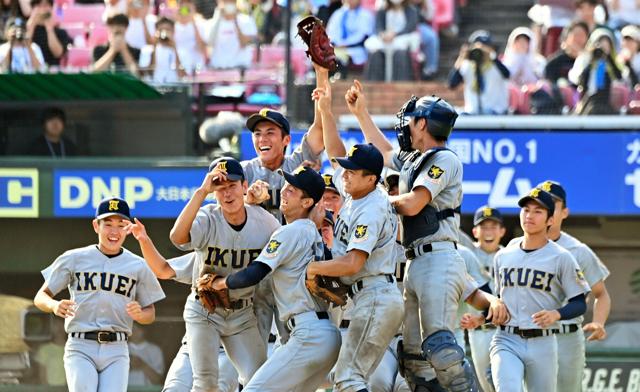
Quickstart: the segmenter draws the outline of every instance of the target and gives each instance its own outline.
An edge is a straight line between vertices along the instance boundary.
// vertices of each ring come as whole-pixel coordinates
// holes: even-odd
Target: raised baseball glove
[[[218,290],[213,289],[212,285],[215,280],[224,278],[214,273],[204,273],[197,281],[197,287],[196,285],[197,294],[196,298],[199,300],[209,313],[213,313],[218,306],[226,309],[231,309],[231,301],[229,297],[228,289]]]
[[[347,301],[347,295],[349,286],[343,284],[338,278],[317,275],[312,279],[306,279],[305,284],[310,293],[319,298],[339,306],[344,306]]]
[[[336,57],[328,36],[321,20],[313,16],[308,16],[300,21],[297,25],[298,33],[308,48],[306,52],[309,58],[317,64],[334,72],[337,67]]]

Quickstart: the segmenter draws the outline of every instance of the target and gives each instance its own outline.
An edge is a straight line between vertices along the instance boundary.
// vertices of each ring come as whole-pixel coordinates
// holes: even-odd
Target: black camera
[[[169,36],[166,30],[162,29],[164,30],[160,30],[159,33],[158,37],[161,42],[168,42],[169,40]]]
[[[593,58],[596,59],[601,59],[605,57],[606,57],[606,55],[603,49],[600,45],[596,45],[593,50],[592,53]]]
[[[16,41],[22,41],[26,39],[26,32],[25,25],[23,19],[19,18],[16,18],[13,24],[13,27],[14,31],[13,36]]]
[[[479,63],[483,62],[485,57],[485,53],[483,49],[477,47],[468,51],[467,56],[468,59],[477,63]]]

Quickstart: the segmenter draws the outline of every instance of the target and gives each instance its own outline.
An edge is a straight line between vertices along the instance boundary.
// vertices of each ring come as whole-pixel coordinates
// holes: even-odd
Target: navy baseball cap
[[[536,187],[545,191],[549,193],[556,198],[560,200],[566,205],[566,192],[560,183],[551,180],[547,180],[537,185]]]
[[[468,43],[470,44],[479,43],[490,46],[493,45],[493,42],[491,34],[486,30],[476,30],[469,36]]]
[[[247,119],[246,124],[247,128],[252,132],[258,123],[262,121],[267,121],[272,123],[278,126],[283,130],[286,135],[290,134],[290,126],[288,121],[285,116],[281,113],[277,111],[266,108],[262,108],[259,112],[252,115]]]
[[[96,209],[95,218],[99,220],[104,219],[108,217],[116,215],[130,221],[132,220],[129,207],[126,201],[120,198],[114,197],[110,198],[106,198],[101,201]]]
[[[325,182],[321,175],[310,167],[300,166],[291,173],[286,172],[281,169],[278,170],[278,173],[284,176],[286,181],[293,186],[306,192],[314,201],[316,203],[321,200],[325,189]]]
[[[346,157],[334,157],[330,160],[337,163],[345,169],[356,170],[368,170],[380,178],[384,165],[384,160],[382,155],[376,147],[369,143],[370,144],[357,144],[351,147]]]
[[[537,203],[549,211],[549,215],[553,215],[555,211],[555,203],[552,195],[549,193],[539,188],[534,188],[525,196],[520,199],[518,203],[519,207],[524,207],[529,201],[533,201]]]
[[[474,215],[473,225],[476,226],[486,220],[493,220],[501,224],[505,224],[504,223],[502,215],[499,210],[490,207],[485,205],[477,209]]]
[[[325,213],[324,222],[326,222],[332,226],[334,226],[335,225],[334,216],[333,212],[330,210],[325,210]]]
[[[339,194],[339,192],[333,181],[333,175],[331,174],[326,174],[326,173],[322,175],[325,185],[325,190],[329,190]]]
[[[219,168],[221,171],[226,173],[228,180],[233,181],[243,181],[245,177],[244,171],[239,161],[231,157],[220,157],[212,162],[209,167],[209,173],[216,168]]]

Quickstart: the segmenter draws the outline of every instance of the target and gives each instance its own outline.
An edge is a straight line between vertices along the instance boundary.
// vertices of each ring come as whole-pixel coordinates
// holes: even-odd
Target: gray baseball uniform
[[[218,350],[221,343],[240,375],[241,381],[246,382],[266,359],[266,346],[257,328],[257,323],[252,304],[254,288],[229,290],[230,297],[233,302],[231,310],[218,308],[210,315],[196,298],[195,290],[187,299],[184,312],[188,345],[193,374],[193,391],[214,389],[218,384]],[[280,226],[275,218],[261,207],[246,205],[247,220],[241,230],[237,231],[227,223],[219,206],[207,205],[200,209],[190,229],[190,242],[176,246],[183,250],[195,250],[196,258],[192,274],[192,283],[197,280],[204,268],[210,269],[218,275],[225,276],[243,269],[256,258],[262,248],[268,241],[270,235]],[[176,276],[183,276],[182,272],[176,271]]]
[[[335,387],[336,391],[357,391],[368,388],[369,377],[377,366],[401,324],[404,311],[401,293],[395,283],[394,275],[396,270],[395,248],[397,232],[397,218],[389,202],[387,193],[381,185],[362,198],[355,200],[345,192],[342,176],[344,169],[337,166],[334,175],[334,184],[345,200],[334,229],[334,241],[332,252],[334,257],[343,256],[353,249],[365,252],[368,256],[361,270],[355,274],[341,278],[343,283],[352,285],[354,307],[346,338],[343,343],[336,366]]]
[[[339,331],[331,322],[326,314],[327,304],[315,298],[306,288],[306,267],[310,261],[322,259],[324,251],[322,240],[314,223],[308,219],[299,219],[278,229],[272,236],[268,244],[257,257],[256,262],[262,262],[271,268],[273,291],[281,320],[288,326],[290,333],[288,341],[276,350],[255,374],[243,391],[250,392],[314,391],[326,378],[337,358],[341,340]]]
[[[518,245],[508,247],[499,251],[495,257],[495,284],[496,290],[512,315],[506,327],[502,327],[496,333],[492,342],[490,352],[493,381],[497,391],[522,391],[524,379],[528,391],[556,391],[556,380],[558,369],[556,337],[554,333],[559,327],[559,322],[543,330],[533,322],[532,315],[543,310],[553,310],[562,307],[567,299],[583,294],[587,294],[589,290],[577,263],[571,254],[552,241],[548,241],[544,247],[531,251],[525,251]]]
[[[458,245],[458,252],[464,261],[466,270],[468,274],[474,282],[473,286],[478,287],[482,286],[488,282],[490,278],[482,273],[479,262],[472,250],[462,245]],[[464,331],[459,324],[460,318],[463,314],[475,309],[464,302],[467,298],[463,296],[459,305],[458,312],[458,316],[455,334],[458,345],[464,349],[465,349]]]
[[[459,215],[452,212],[450,216],[437,219],[431,230],[421,233],[405,225],[403,239],[407,248],[414,252],[415,258],[409,261],[406,270],[404,287],[405,315],[403,335],[405,353],[418,356],[426,349],[434,354],[427,355],[427,360],[433,365],[443,386],[453,383],[465,382],[467,370],[460,368],[448,375],[443,369],[450,365],[464,364],[464,352],[457,352],[455,361],[451,355],[448,360],[444,353],[454,345],[458,306],[470,282],[463,259],[456,250],[456,243],[459,239]],[[431,201],[422,213],[430,209],[438,212],[455,210],[462,203],[462,164],[456,155],[450,151],[442,150],[426,158],[411,159],[410,155],[402,153],[394,156],[394,168],[400,171],[400,194],[408,193],[420,187],[426,188],[431,193]],[[417,381],[429,379],[431,370],[426,362],[413,360],[407,362],[407,382],[414,388]],[[410,184],[411,174],[417,169],[416,164],[422,159],[427,159],[412,184]],[[406,237],[411,232],[418,238],[412,241]],[[434,361],[440,362],[436,367]]]
[[[189,355],[186,334],[181,341],[181,347],[174,358],[167,374],[162,392],[189,392],[193,384],[193,375]],[[235,392],[238,387],[238,373],[222,348],[221,347],[218,357],[218,367],[219,371],[218,382],[218,392]],[[197,257],[195,251],[187,254],[167,260],[176,273],[173,280],[192,286],[193,270]]]
[[[119,255],[111,257],[104,255],[95,244],[85,247],[67,251],[56,259],[49,267],[42,271],[45,283],[54,296],[65,288],[70,292],[70,299],[78,305],[74,316],[65,319],[65,331],[70,334],[65,347],[64,364],[69,391],[126,391],[129,368],[129,355],[126,339],[131,333],[133,321],[126,311],[126,304],[135,300],[143,307],[149,306],[165,297],[158,281],[143,259],[125,249]],[[86,338],[88,332],[116,332],[117,341],[102,343]]]
[[[480,385],[484,391],[490,391],[494,388],[490,380],[490,359],[489,350],[491,341],[495,333],[496,328],[494,324],[487,323],[482,326],[472,330],[468,330],[469,343],[474,366]],[[493,275],[494,259],[496,252],[492,253],[488,253],[481,249],[478,243],[475,243],[472,250],[480,264],[480,270],[483,276],[488,279],[490,289],[495,293],[495,289]],[[480,312],[470,308],[470,313],[478,313]]]

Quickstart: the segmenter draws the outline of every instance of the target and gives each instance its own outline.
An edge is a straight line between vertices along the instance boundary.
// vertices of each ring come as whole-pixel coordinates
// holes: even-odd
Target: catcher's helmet
[[[395,128],[401,149],[407,151],[411,150],[411,137],[408,122],[410,117],[423,118],[427,119],[427,130],[434,138],[447,140],[450,135],[458,115],[452,105],[440,98],[432,95],[419,98],[412,96],[410,100],[406,102],[397,114],[399,121],[396,125]]]

